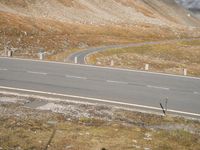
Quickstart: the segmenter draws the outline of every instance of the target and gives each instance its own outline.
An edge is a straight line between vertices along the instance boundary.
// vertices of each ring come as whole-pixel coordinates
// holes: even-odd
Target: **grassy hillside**
[[[46,50],[48,56],[52,56],[56,54],[66,52],[73,48],[83,48],[91,46],[126,43],[167,39],[186,37],[198,37],[200,34],[198,26],[199,26],[199,21],[192,16],[188,16],[188,12],[178,5],[172,0],[153,0],[155,1],[147,0],[136,1],[128,0],[112,0],[108,1],[94,0],[35,0],[34,1],[28,0],[0,0],[0,55],[3,55],[5,48],[15,51],[14,55],[19,56],[36,58],[38,50],[42,48]]]
[[[117,67],[128,68],[135,69],[144,70],[145,63],[150,65],[150,71],[154,71],[161,72],[183,75],[183,69],[188,69],[188,74],[191,75],[196,76],[200,76],[200,40],[196,38],[196,40],[175,41],[167,42],[163,42],[159,44],[150,45],[146,45],[134,47],[119,49],[112,49],[104,52],[100,52],[93,55],[90,55],[87,59],[88,63],[93,64],[99,65],[108,66],[111,64],[111,60],[113,60],[116,68]]]

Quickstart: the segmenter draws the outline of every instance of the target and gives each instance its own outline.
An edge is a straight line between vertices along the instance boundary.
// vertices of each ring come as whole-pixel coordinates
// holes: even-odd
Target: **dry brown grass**
[[[168,117],[141,113],[119,109],[114,112],[113,116],[113,120],[108,121],[100,118],[80,118],[74,119],[69,117],[68,115],[53,113],[49,111],[44,111],[34,110],[22,107],[22,105],[10,104],[0,104],[0,110],[4,109],[0,119],[0,147],[4,149],[32,149],[43,150],[46,148],[53,150],[57,149],[62,150],[68,149],[73,150],[100,150],[104,148],[108,150],[115,150],[142,149],[146,148],[155,149],[171,149],[184,150],[189,149],[198,150],[200,142],[200,137],[199,132],[193,133],[194,129],[199,131],[200,125],[198,121],[188,120],[181,118],[168,116]],[[176,129],[177,126],[182,126],[190,130]],[[164,126],[164,129],[158,129],[159,126]],[[94,106],[86,106],[90,109]]]
[[[103,52],[98,53],[93,55],[88,58],[88,62],[92,64],[110,65],[111,60],[114,60],[115,64],[115,67],[119,67],[137,69],[144,69],[144,65],[146,64],[150,64],[150,71],[164,72],[169,73],[182,74],[184,68],[188,69],[188,71],[189,75],[198,76],[200,76],[200,41],[198,38],[197,40],[185,41],[164,44],[150,45],[146,45],[138,47],[127,48],[121,49],[114,49]]]
[[[199,26],[199,21],[191,16],[187,17],[188,13],[174,3],[163,0],[157,1],[141,1],[121,0],[103,1],[99,0],[95,1],[88,1],[87,3],[77,0],[54,0],[50,1],[46,0],[42,1],[36,0],[32,1],[18,0],[1,0],[0,3],[1,6],[0,11],[0,55],[3,51],[6,44],[9,50],[15,49],[14,56],[18,57],[37,58],[38,49],[42,48],[48,52],[47,59],[51,60],[55,60],[56,57],[60,57],[56,60],[61,60],[63,61],[63,56],[67,57],[73,50],[79,48],[80,43],[90,46],[98,46],[116,44],[123,44],[136,42],[162,40],[186,37],[199,37],[200,33],[199,28],[194,28]],[[194,25],[196,27],[191,27],[190,25]],[[117,8],[115,10],[111,8]]]
[[[46,57],[45,59],[49,60],[50,61],[55,61],[64,62],[62,61],[67,62],[67,60],[68,62],[67,57],[71,54],[82,50],[78,48],[72,48],[67,50],[66,50],[62,52],[52,55]]]
[[[176,31],[170,30],[172,29],[168,27],[164,27],[141,23],[140,24],[132,25],[121,24],[117,25],[98,25],[78,24],[62,22],[52,20],[36,18],[32,18],[24,16],[21,16],[10,13],[0,12],[0,18],[1,16],[0,25],[0,51],[2,52],[5,44],[4,41],[5,40],[9,49],[16,49],[14,56],[21,57],[33,58],[37,58],[38,49],[42,48],[48,52],[47,58],[50,58],[50,60],[56,60],[54,59],[57,55],[68,54],[66,56],[72,52],[71,49],[77,49],[82,42],[89,47],[94,46],[116,44],[123,44],[136,42],[151,41],[169,39],[173,39],[178,36],[180,37],[197,36],[193,33],[199,33],[192,30],[190,32],[186,29],[176,29]]]

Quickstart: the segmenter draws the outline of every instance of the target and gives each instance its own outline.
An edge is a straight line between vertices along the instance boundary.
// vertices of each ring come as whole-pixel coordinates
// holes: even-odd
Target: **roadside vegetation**
[[[197,150],[199,149],[200,141],[200,122],[196,120],[191,120],[179,117],[157,115],[137,112],[136,111],[119,108],[111,106],[73,103],[68,101],[64,102],[56,100],[49,101],[44,99],[40,99],[32,97],[19,97],[0,94],[0,149],[14,149],[21,150],[25,149],[50,150],[56,150],[54,149],[65,150],[107,150],[150,149],[160,150],[164,149],[189,150],[187,149]],[[37,100],[39,102],[47,102],[35,108],[31,107],[31,103],[36,104]]]
[[[153,45],[147,45],[135,47],[126,48],[118,49],[112,49],[102,52],[101,52],[91,55],[87,58],[87,63],[92,64],[104,66],[109,66],[111,63],[112,60],[114,63],[114,67],[127,68],[135,69],[144,70],[144,68],[145,64],[149,64],[150,68],[149,67],[150,71],[162,72],[166,73],[179,74],[183,74],[183,69],[187,69],[188,70],[188,74],[194,76],[200,76],[200,40],[198,39],[193,39],[195,40],[177,41],[169,43],[165,43]]]

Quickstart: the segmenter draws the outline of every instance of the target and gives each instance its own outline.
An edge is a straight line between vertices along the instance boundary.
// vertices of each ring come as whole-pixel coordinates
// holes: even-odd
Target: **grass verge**
[[[117,67],[144,70],[145,63],[150,65],[150,71],[162,72],[166,73],[179,74],[183,74],[183,69],[187,69],[188,70],[188,74],[194,76],[200,76],[200,39],[195,39],[197,40],[186,41],[182,41],[170,43],[165,43],[153,45],[147,45],[136,47],[125,48],[119,49],[113,49],[91,55],[87,58],[88,63],[93,64],[105,66],[109,66],[111,64],[111,60],[115,61],[114,62],[114,66]]]
[[[200,123],[196,120],[189,120],[184,118],[169,116],[165,116],[149,114],[137,112],[131,110],[127,110],[110,106],[82,104],[66,102],[51,101],[51,102],[44,100],[31,97],[11,97],[7,95],[0,95],[0,149],[30,149],[45,150],[43,149],[53,150],[57,149],[62,150],[104,150],[102,149],[111,150],[148,149],[154,149],[158,150],[163,149],[170,149],[185,150],[189,149],[198,150],[200,142]],[[55,106],[49,109],[45,109],[47,105],[34,108],[25,107],[27,103],[31,104],[31,102],[42,101],[40,100],[48,102],[48,106]]]

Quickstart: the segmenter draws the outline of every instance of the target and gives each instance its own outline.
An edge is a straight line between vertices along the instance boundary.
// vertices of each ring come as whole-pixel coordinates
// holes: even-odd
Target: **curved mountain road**
[[[190,41],[195,39],[193,38],[190,39],[183,39],[173,40],[157,41],[148,42],[138,43],[125,44],[117,45],[112,45],[96,47],[85,49],[81,51],[73,53],[74,54],[69,55],[67,59],[66,60],[70,62],[75,62],[75,58],[77,58],[77,63],[80,64],[87,64],[86,59],[86,58],[88,55],[102,51],[104,51],[110,49],[118,48],[135,47],[147,45],[152,45],[168,43],[172,43],[180,41]]]

